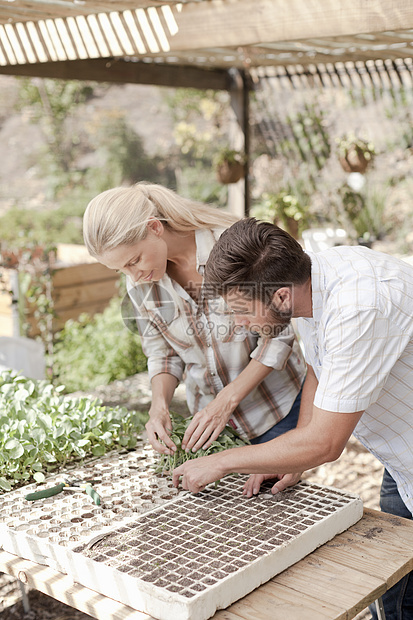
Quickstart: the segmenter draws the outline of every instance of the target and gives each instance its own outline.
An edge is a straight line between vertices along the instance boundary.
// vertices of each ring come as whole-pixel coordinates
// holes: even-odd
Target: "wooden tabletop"
[[[413,569],[413,521],[365,508],[363,517],[359,522],[318,549],[226,609],[216,612],[214,620],[300,620],[350,620]],[[100,620],[153,620],[148,614],[133,609],[80,585],[74,584],[71,578],[48,567],[25,560],[0,549],[0,571],[15,576],[29,586]]]

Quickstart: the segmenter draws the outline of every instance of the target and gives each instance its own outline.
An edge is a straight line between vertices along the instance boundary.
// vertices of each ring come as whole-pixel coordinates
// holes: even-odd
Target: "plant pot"
[[[243,178],[245,173],[244,169],[244,165],[240,162],[234,162],[224,161],[218,165],[216,170],[217,176],[218,181],[223,184],[229,184],[238,182],[242,178]]]
[[[0,258],[1,266],[5,268],[12,268],[16,267],[19,263],[19,256],[14,252],[10,250],[4,250],[0,252]]]
[[[368,160],[361,149],[357,147],[353,147],[348,150],[345,155],[339,157],[340,164],[345,172],[350,173],[354,172],[363,173],[365,172],[368,166],[371,161],[371,156]]]
[[[298,239],[299,237],[299,222],[293,218],[292,217],[288,217],[285,222],[285,227],[287,231],[294,239]]]

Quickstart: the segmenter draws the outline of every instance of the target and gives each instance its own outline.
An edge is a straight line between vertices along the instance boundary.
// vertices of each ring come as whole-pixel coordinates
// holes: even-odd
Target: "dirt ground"
[[[366,507],[378,509],[378,503],[379,491],[383,469],[380,463],[369,453],[355,439],[351,438],[344,452],[336,462],[323,465],[306,473],[304,477],[316,483],[343,489],[360,495]],[[34,590],[29,590],[28,595],[30,611],[24,612],[21,592],[17,581],[7,575],[0,574],[0,620],[87,620],[90,616],[80,612],[41,593]],[[134,378],[100,389],[99,396],[104,402],[110,400],[111,404],[121,403],[125,405],[128,400],[128,390],[139,395],[142,402],[146,401],[148,396],[148,389],[144,372]],[[183,406],[184,393],[178,391],[175,409]],[[369,612],[365,611],[357,616],[357,620],[369,620],[370,616]]]

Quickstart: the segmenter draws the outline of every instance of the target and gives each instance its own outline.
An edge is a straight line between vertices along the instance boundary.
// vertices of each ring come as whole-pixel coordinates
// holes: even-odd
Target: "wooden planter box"
[[[91,262],[56,267],[52,277],[52,296],[54,303],[54,307],[57,317],[53,320],[52,333],[60,330],[68,319],[78,319],[81,314],[85,312],[92,315],[103,311],[118,291],[119,274],[96,262]],[[16,335],[18,329],[16,325],[17,317],[13,312],[12,297],[7,291],[0,291],[0,336],[9,336]],[[32,325],[28,337],[34,337],[40,333],[34,314],[34,308],[30,308],[26,320]],[[11,282],[13,275],[11,269],[2,269],[6,283],[11,286]]]

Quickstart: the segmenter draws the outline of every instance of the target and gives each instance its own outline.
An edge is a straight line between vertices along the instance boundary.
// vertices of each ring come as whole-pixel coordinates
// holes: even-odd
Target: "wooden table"
[[[359,522],[318,549],[226,609],[216,612],[214,620],[342,620],[349,620],[377,599],[413,568],[413,521],[404,519],[366,508],[363,517]],[[133,609],[80,585],[74,584],[71,578],[50,568],[20,558],[4,551],[0,551],[0,571],[14,576],[29,586],[94,617],[103,620],[153,620],[148,614]]]

